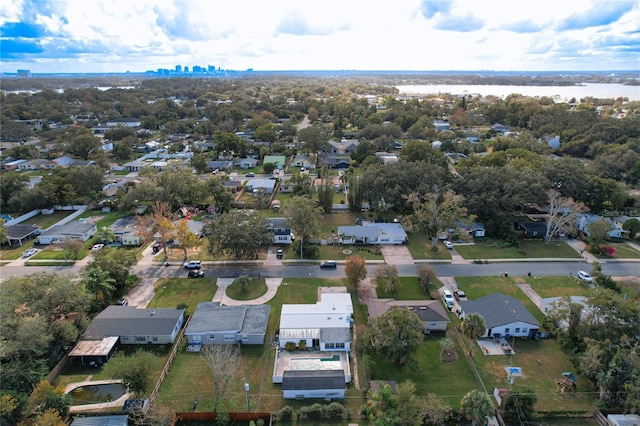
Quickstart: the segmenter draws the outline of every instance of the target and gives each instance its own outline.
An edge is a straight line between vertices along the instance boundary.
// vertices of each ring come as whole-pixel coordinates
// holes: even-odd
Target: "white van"
[[[442,298],[445,305],[450,311],[453,306],[454,304],[454,298],[452,294],[448,289],[444,289],[442,292]]]

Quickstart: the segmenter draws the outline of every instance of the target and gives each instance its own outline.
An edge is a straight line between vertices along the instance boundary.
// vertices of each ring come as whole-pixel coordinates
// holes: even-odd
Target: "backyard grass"
[[[22,224],[29,225],[33,225],[40,226],[41,230],[43,231],[50,227],[54,225],[61,220],[65,218],[75,212],[70,210],[57,210],[52,213],[54,214],[47,215],[39,214],[20,223]]]
[[[408,241],[406,245],[414,259],[451,259],[451,253],[439,242],[436,252],[431,248],[432,243],[430,239],[424,233],[413,232],[408,234]]]
[[[226,296],[232,299],[244,301],[245,300],[252,300],[257,298],[267,293],[268,288],[265,282],[265,278],[251,277],[251,283],[248,288],[243,290],[240,285],[234,282],[226,288]]]
[[[212,301],[217,289],[216,278],[205,277],[197,279],[181,278],[161,278],[154,284],[155,294],[147,307],[150,308],[173,308],[182,303],[189,305],[186,309],[186,314],[191,316],[199,302],[208,301]]]
[[[364,218],[363,214],[346,211],[344,212],[334,212],[330,214],[323,214],[320,223],[320,229],[317,237],[322,238],[328,238],[332,236],[337,236],[338,230],[338,226],[351,226],[355,225],[355,220]]]
[[[547,339],[538,341],[523,339],[514,339],[512,346],[516,354],[510,356],[506,355],[487,356],[481,355],[479,350],[474,350],[474,362],[487,389],[491,392],[494,387],[508,387],[508,377],[504,367],[517,366],[522,369],[523,377],[515,377],[513,387],[531,389],[536,395],[538,401],[535,408],[542,411],[582,410],[587,411],[592,409],[594,388],[587,379],[577,374],[569,358],[555,340]],[[561,377],[561,372],[572,371],[577,378],[577,393],[556,393],[557,382]]]
[[[510,246],[499,240],[486,239],[476,239],[474,244],[466,245],[456,245],[455,249],[460,255],[466,259],[489,259],[512,258],[578,258],[578,253],[564,242],[560,241],[554,241],[546,246],[542,240],[519,240],[520,247]]]
[[[478,389],[479,385],[470,366],[457,342],[456,347],[458,358],[456,362],[445,363],[440,360],[441,347],[439,341],[446,336],[442,333],[426,335],[424,341],[413,356],[420,367],[415,371],[406,366],[398,366],[393,364],[387,359],[377,356],[372,356],[373,364],[371,371],[371,380],[393,380],[399,383],[409,380],[413,381],[416,386],[416,395],[425,396],[430,393],[434,393],[453,407],[458,407],[463,396],[472,389]]]

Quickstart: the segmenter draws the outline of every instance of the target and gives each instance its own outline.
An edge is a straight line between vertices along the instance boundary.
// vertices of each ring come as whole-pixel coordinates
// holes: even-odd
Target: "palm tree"
[[[97,302],[102,305],[113,293],[116,289],[116,281],[110,276],[108,272],[96,267],[92,267],[87,270],[83,280],[88,291],[95,294]]]
[[[466,394],[461,401],[461,412],[467,419],[471,420],[473,425],[484,424],[484,418],[493,414],[493,406],[490,398],[487,394],[475,389]]]
[[[473,341],[484,335],[486,331],[486,323],[483,317],[478,313],[471,313],[465,316],[461,326],[461,330],[463,334]],[[473,343],[471,343],[469,347],[469,356],[471,356],[471,352],[473,347]]]
[[[108,243],[115,241],[115,235],[112,229],[106,226],[104,226],[100,228],[99,237],[100,241]]]

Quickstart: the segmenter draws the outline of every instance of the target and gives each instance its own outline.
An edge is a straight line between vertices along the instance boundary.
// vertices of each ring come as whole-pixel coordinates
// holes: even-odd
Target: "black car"
[[[337,264],[336,261],[323,261],[320,266],[320,268],[325,269],[333,269],[337,268]]]
[[[204,277],[204,271],[203,271],[199,269],[197,270],[192,270],[188,272],[188,277],[191,278],[200,278]]]

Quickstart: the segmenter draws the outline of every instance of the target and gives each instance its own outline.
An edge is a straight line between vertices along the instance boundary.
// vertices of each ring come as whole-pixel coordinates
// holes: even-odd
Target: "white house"
[[[531,337],[540,329],[540,324],[518,299],[499,293],[495,293],[478,299],[467,301],[462,300],[459,302],[460,310],[460,315],[463,320],[466,315],[473,313],[479,313],[484,319],[487,327],[484,334],[480,337],[503,337],[508,335],[518,337]]]
[[[400,223],[385,223],[363,222],[362,226],[338,226],[339,242],[343,244],[376,244],[380,245],[387,244],[404,244],[408,236]]]
[[[622,238],[623,234],[627,234],[629,232],[624,230],[619,224],[615,222],[610,218],[606,217],[607,218],[594,214],[588,213],[584,213],[576,218],[574,223],[577,229],[583,233],[586,237],[590,237],[590,231],[589,229],[590,225],[602,219],[610,224],[610,229],[607,235],[610,238]]]
[[[139,226],[135,217],[132,216],[128,217],[124,217],[119,219],[111,225],[109,227],[115,236],[115,240],[125,246],[138,246],[142,244],[142,236],[137,228]]]
[[[133,128],[142,126],[141,125],[141,120],[133,118],[116,118],[118,119],[113,119],[106,122],[107,127],[116,127],[118,126],[131,127]]]
[[[270,230],[272,230],[274,234],[273,237],[273,244],[290,244],[294,241],[295,237],[290,227],[284,218],[269,218],[269,224]]]
[[[314,304],[290,304],[282,305],[279,330],[279,347],[284,348],[287,343],[292,343],[298,348],[302,341],[307,348],[316,348],[322,351],[349,351],[352,339],[351,334],[353,307],[350,294],[345,291],[344,293],[321,293],[319,301]]]
[[[40,234],[38,238],[39,244],[47,245],[50,244],[62,243],[66,239],[78,239],[85,242],[95,235],[97,231],[96,225],[85,221],[74,220],[66,224],[52,227]]]

